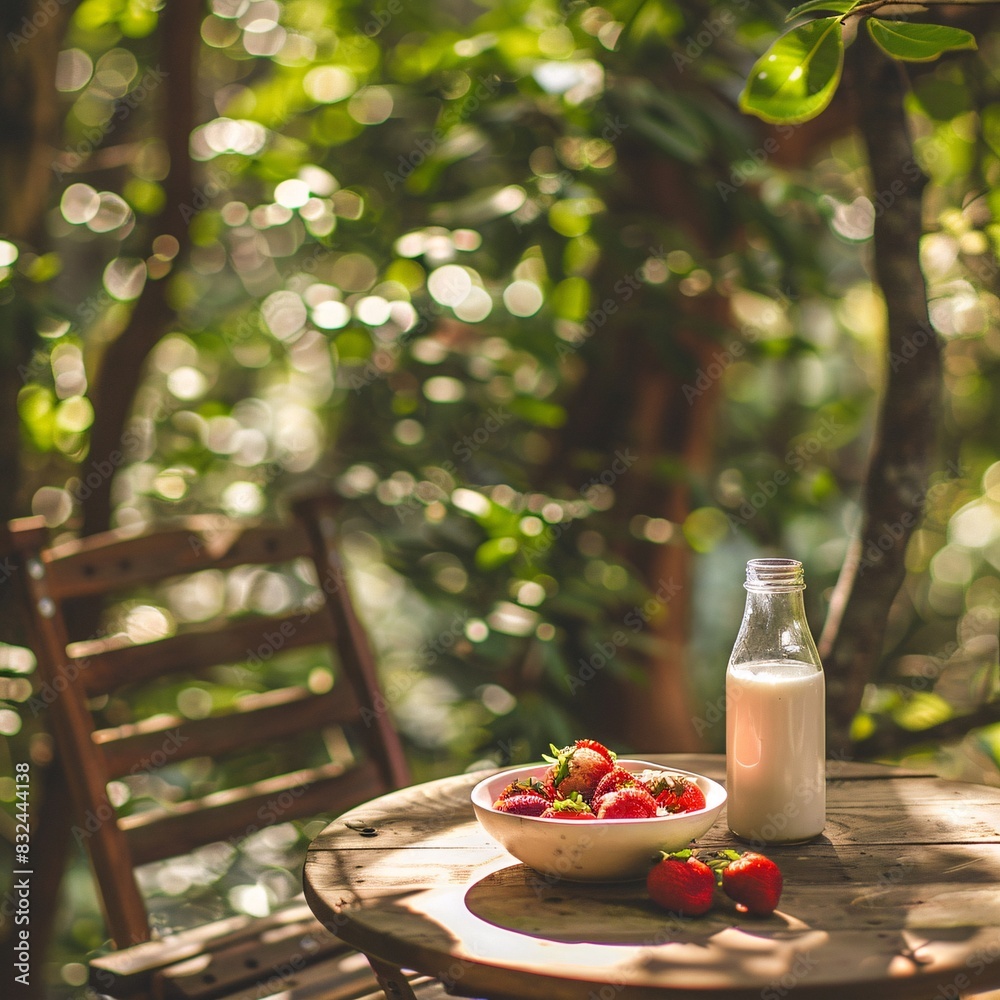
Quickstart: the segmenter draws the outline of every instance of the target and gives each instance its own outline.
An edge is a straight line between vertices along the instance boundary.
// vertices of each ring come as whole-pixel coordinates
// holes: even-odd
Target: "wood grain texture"
[[[257,743],[279,740],[304,732],[320,731],[325,727],[350,721],[357,715],[358,707],[352,691],[345,685],[338,685],[335,690],[323,695],[314,695],[305,688],[293,687],[242,696],[235,700],[233,714],[188,721],[178,715],[161,714],[137,723],[95,731],[92,736],[93,742],[102,748],[108,775],[119,776],[146,770],[155,765],[165,745],[170,746],[172,762],[203,756],[217,757]]]
[[[53,598],[58,599],[104,593],[112,589],[123,589],[205,569],[223,569],[245,564],[276,564],[312,555],[311,544],[304,526],[296,524],[278,531],[272,526],[237,525],[222,516],[203,515],[180,519],[169,527],[149,533],[123,528],[63,543],[48,550],[44,556]]]
[[[281,616],[251,616],[223,623],[214,621],[192,626],[177,634],[154,642],[135,644],[120,636],[71,643],[68,650],[76,662],[88,696],[100,696],[123,686],[155,679],[176,671],[198,671],[217,664],[243,661],[254,652],[268,658],[278,650],[284,651],[335,641],[337,636],[327,615],[306,608]]]
[[[350,811],[324,830],[312,843],[305,869],[306,896],[317,915],[352,946],[441,979],[452,993],[493,999],[584,1000],[609,997],[775,1000],[789,995],[814,998],[945,998],[1000,986],[1000,789],[943,781],[923,773],[848,762],[831,762],[828,772],[828,821],[823,837],[809,844],[765,849],[784,871],[785,888],[780,909],[769,918],[749,918],[723,903],[698,920],[678,918],[655,907],[641,883],[582,884],[540,874],[517,862],[477,825],[468,794],[482,774],[456,776],[393,793]],[[721,778],[724,758],[693,755],[645,756]],[[726,830],[724,813],[699,845],[743,847]]]

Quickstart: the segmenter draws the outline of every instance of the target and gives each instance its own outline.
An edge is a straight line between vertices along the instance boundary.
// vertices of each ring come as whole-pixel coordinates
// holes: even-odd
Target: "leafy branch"
[[[831,15],[808,20],[781,35],[755,63],[740,97],[740,109],[771,123],[797,124],[814,118],[828,106],[838,87],[842,75],[845,49],[845,24],[851,18],[863,18],[872,41],[887,55],[895,60],[917,62],[933,61],[946,52],[976,48],[975,38],[970,32],[952,26],[882,18],[875,16],[883,7],[911,6],[924,10],[929,4],[914,0],[809,0],[790,11],[786,21],[807,13],[833,11]],[[966,0],[966,5],[979,5],[993,0]]]

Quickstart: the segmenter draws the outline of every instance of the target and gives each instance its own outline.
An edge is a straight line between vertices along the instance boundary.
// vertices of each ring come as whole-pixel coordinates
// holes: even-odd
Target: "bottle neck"
[[[747,563],[745,588],[749,591],[761,591],[774,594],[792,591],[802,591],[805,587],[803,567],[801,561],[785,558],[752,559]]]
[[[801,563],[793,560],[753,560],[748,564],[746,589],[747,593],[745,612],[729,665],[753,662],[792,662],[813,664],[821,670],[819,656],[806,617],[803,596],[804,586]]]

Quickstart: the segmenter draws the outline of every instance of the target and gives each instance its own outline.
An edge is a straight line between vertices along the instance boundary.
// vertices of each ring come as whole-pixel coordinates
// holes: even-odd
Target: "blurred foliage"
[[[141,0],[84,0],[75,10],[57,67],[64,146],[57,152],[45,247],[0,241],[0,295],[32,308],[40,341],[18,397],[26,481],[22,512],[42,513],[57,536],[73,534],[96,481],[114,474],[115,524],[208,510],[247,517],[278,512],[288,490],[331,481],[350,504],[345,530],[360,603],[379,649],[387,695],[421,778],[481,764],[534,759],[549,742],[604,733],[616,685],[641,684],[649,663],[672,653],[659,627],[674,611],[663,589],[663,553],[680,549],[691,559],[690,709],[707,749],[721,750],[723,670],[741,615],[743,560],[770,551],[803,559],[816,632],[855,524],[875,402],[886,364],[883,305],[866,272],[874,215],[891,209],[893,192],[871,192],[859,143],[835,102],[829,135],[761,124],[738,113],[738,95],[752,65],[774,39],[784,12],[743,2],[516,0],[505,4],[210,0],[201,25],[197,119],[190,143],[198,184],[180,210],[190,225],[189,248],[155,231],[168,166],[162,135],[176,125],[161,98],[168,71],[156,46],[159,5]],[[947,370],[941,461],[907,557],[909,574],[891,621],[891,645],[856,724],[859,739],[882,727],[916,731],[996,700],[1000,561],[1000,444],[997,440],[1000,285],[1000,83],[989,70],[1000,40],[978,31],[979,52],[948,55],[914,73],[911,106],[918,165],[930,175],[923,259]],[[242,854],[211,854],[148,878],[165,926],[215,914],[220,904],[254,913],[289,895],[288,860],[314,830],[281,827]],[[148,282],[166,282],[175,318],[142,372],[100,372],[101,358]],[[11,645],[0,660],[5,776],[16,759],[45,763],[49,741],[29,710],[31,658]],[[96,376],[138,386],[134,413],[113,456],[89,455],[90,388]],[[1000,741],[996,725],[910,753],[952,775],[997,781]],[[65,982],[79,983],[75,956],[104,942],[85,874],[74,868],[61,927]],[[209,683],[146,692],[164,709],[187,714],[225,706],[264,679],[236,665]],[[209,597],[157,591],[121,612],[163,633],[198,620],[213,607]],[[639,404],[659,376],[673,403],[654,429]],[[164,778],[210,785],[218,776],[188,770]],[[687,461],[692,439],[711,452],[705,469]],[[1,777],[0,800],[12,802],[14,782]],[[245,875],[250,855],[268,875]]]

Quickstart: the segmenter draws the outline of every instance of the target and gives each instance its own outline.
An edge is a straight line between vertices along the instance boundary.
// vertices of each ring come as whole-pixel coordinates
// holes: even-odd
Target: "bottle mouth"
[[[805,589],[803,565],[800,561],[788,558],[763,558],[747,561],[745,589],[775,592],[801,590]]]

